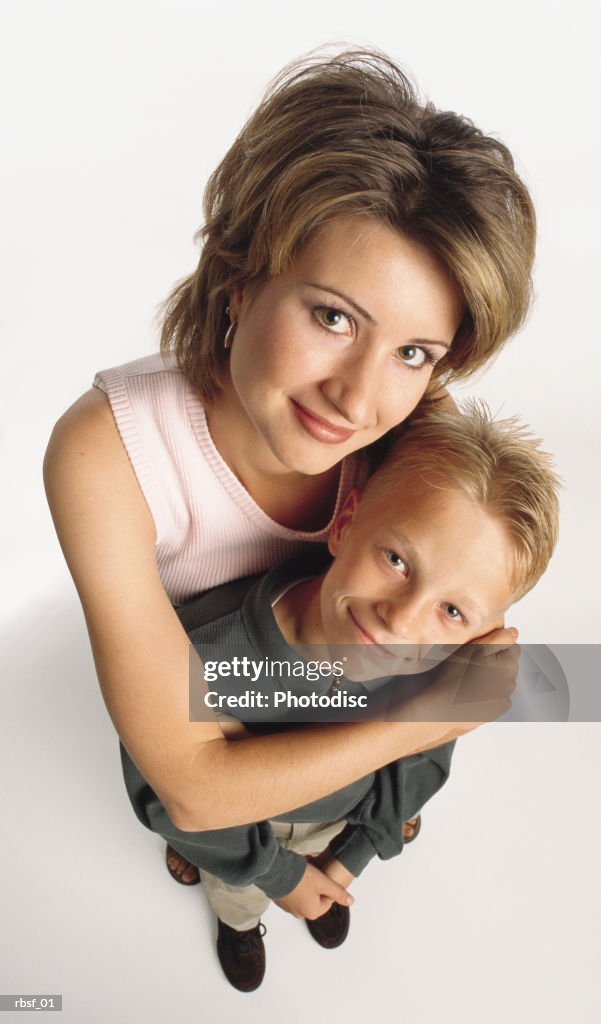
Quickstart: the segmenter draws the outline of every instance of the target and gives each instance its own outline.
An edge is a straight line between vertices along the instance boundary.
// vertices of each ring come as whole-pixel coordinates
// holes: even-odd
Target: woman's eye
[[[399,573],[406,576],[408,573],[408,568],[405,562],[400,555],[393,551],[387,550],[385,553],[385,557],[388,564]]]
[[[314,313],[320,325],[324,327],[333,333],[342,334],[349,334],[351,326],[351,318],[342,311],[334,307],[319,306],[315,308]]]
[[[448,617],[454,621],[463,622],[464,620],[463,616],[457,607],[445,602],[442,607]]]
[[[416,346],[409,345],[401,347],[396,350],[397,358],[412,368],[419,369],[427,363],[433,364],[434,360],[430,353],[426,350]]]

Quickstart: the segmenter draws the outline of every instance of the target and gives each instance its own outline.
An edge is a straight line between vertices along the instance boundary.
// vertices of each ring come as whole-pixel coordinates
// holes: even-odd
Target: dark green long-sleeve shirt
[[[414,816],[448,778],[454,741],[424,753],[402,758],[307,806],[292,808],[275,819],[290,822],[336,821],[345,818],[348,824],[331,843],[332,854],[356,877],[375,855],[385,860],[401,853],[403,846],[403,823]],[[176,829],[160,801],[121,745],[121,755],[126,788],[137,816],[145,826],[165,837],[188,860],[234,886],[257,885],[272,898],[279,898],[291,892],[302,878],[306,863],[302,856],[279,846],[267,821],[224,829],[189,832]],[[246,657],[259,661],[268,654],[271,659],[296,662],[299,656],[285,643],[273,616],[272,601],[287,583],[324,569],[324,556],[321,551],[277,567],[264,575],[223,585],[176,609],[193,643],[221,651],[223,658]],[[328,692],[330,679],[309,683],[301,677],[285,683],[297,693]],[[238,715],[252,731],[278,731],[282,726],[257,724],[257,716],[239,710]],[[248,688],[248,680],[227,679],[229,693]],[[210,684],[212,688],[224,690],[223,681]],[[351,684],[355,693],[359,684]]]

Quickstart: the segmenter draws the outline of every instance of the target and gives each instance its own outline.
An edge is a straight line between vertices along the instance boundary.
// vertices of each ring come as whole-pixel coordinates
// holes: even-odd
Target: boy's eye
[[[408,575],[408,567],[402,557],[392,550],[384,551],[386,560],[390,566],[402,575]]]
[[[465,621],[463,616],[457,607],[452,605],[448,603],[443,603],[442,607],[448,617],[454,621],[463,622]]]
[[[397,358],[411,368],[418,369],[422,367],[427,363],[433,365],[436,361],[431,353],[425,349],[410,345],[399,347],[396,351]]]
[[[341,310],[335,307],[319,306],[314,308],[314,313],[320,325],[333,333],[340,334],[350,334],[351,318]]]

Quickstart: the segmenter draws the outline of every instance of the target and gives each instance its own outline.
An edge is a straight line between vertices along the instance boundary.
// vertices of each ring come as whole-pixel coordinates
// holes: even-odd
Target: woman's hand
[[[484,644],[497,646],[502,650],[517,643],[519,636],[519,631],[514,627],[510,627],[506,628],[502,622],[500,622],[487,633],[470,641],[469,644]]]
[[[428,674],[428,681],[422,691],[415,696],[390,708],[387,717],[393,721],[453,722],[448,738],[453,738],[496,719],[509,710],[518,672],[520,649],[516,642],[518,633],[498,628],[486,636],[463,646],[451,654]]]
[[[307,863],[305,872],[301,880],[292,892],[280,899],[274,901],[279,907],[297,918],[303,918],[313,920],[325,914],[335,902],[345,906],[350,906],[354,902],[353,898],[344,887],[311,863]]]

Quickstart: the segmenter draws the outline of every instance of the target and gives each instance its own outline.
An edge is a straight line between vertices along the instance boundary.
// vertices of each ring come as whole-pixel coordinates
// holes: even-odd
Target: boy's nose
[[[389,643],[403,643],[420,644],[424,642],[424,634],[426,625],[424,610],[420,603],[414,599],[404,599],[384,601],[377,604],[376,611],[381,621],[390,635]]]

